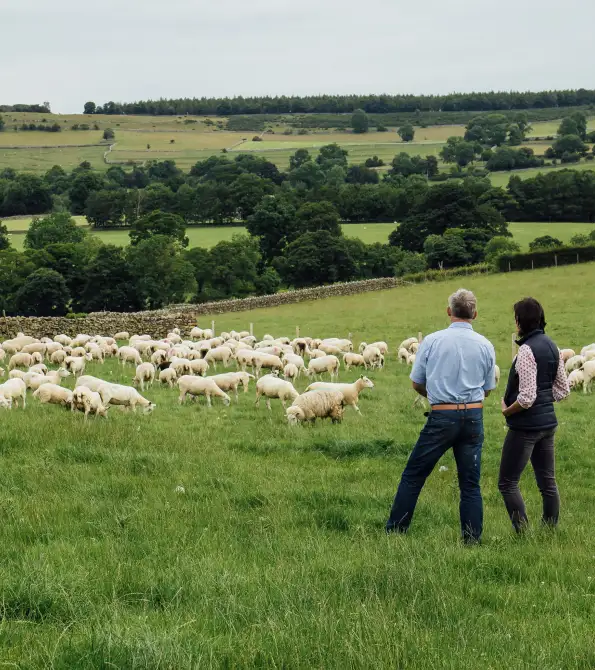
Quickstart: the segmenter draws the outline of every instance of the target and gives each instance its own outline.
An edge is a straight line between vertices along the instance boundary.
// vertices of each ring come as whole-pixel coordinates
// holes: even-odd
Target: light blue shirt
[[[466,322],[453,322],[448,328],[429,334],[420,345],[410,377],[412,381],[426,386],[428,399],[431,405],[449,403],[470,403],[482,401],[486,392],[495,388],[495,353],[493,345],[484,337],[473,330],[472,325]]]

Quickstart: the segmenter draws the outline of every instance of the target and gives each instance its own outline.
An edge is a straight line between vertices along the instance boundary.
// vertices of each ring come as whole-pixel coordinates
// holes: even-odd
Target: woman
[[[555,462],[554,439],[557,423],[553,403],[564,399],[570,392],[563,361],[556,345],[544,332],[546,324],[543,309],[538,301],[532,298],[526,298],[513,305],[519,338],[517,342],[519,349],[510,371],[505,396],[502,401],[502,410],[509,429],[503,446],[498,485],[515,530],[520,533],[528,524],[525,506],[519,487],[519,481],[523,471],[530,459],[543,501],[543,522],[552,526],[557,525],[559,514],[559,495],[555,478]]]

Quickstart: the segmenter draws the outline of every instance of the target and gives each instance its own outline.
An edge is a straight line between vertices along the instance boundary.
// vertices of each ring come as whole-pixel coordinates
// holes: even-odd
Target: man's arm
[[[427,398],[426,381],[426,362],[427,358],[426,349],[426,340],[423,340],[419,347],[410,377],[414,390],[420,395]]]
[[[420,395],[426,398],[427,396],[427,392],[425,384],[414,382],[413,380],[412,385],[415,391]]]
[[[488,374],[485,380],[484,387],[483,385],[484,397],[487,398],[493,389],[496,388],[496,373],[495,369],[496,363],[496,357],[494,347],[490,343],[490,348],[488,352]]]

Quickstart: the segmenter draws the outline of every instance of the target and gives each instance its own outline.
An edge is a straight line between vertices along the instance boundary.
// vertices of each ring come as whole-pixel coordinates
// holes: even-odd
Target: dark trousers
[[[405,532],[410,525],[420,492],[426,480],[443,454],[452,447],[457,466],[460,495],[460,517],[462,536],[465,541],[477,541],[481,537],[483,520],[483,506],[480,488],[481,453],[484,435],[482,409],[466,410],[436,410],[432,411],[409,458],[401,479],[386,526],[387,532],[395,531]]]
[[[519,533],[528,523],[525,505],[519,487],[519,480],[529,460],[532,464],[537,484],[543,499],[543,522],[554,526],[558,522],[560,502],[555,476],[555,460],[554,443],[555,429],[540,431],[519,431],[509,429],[503,446],[498,485],[514,528]]]

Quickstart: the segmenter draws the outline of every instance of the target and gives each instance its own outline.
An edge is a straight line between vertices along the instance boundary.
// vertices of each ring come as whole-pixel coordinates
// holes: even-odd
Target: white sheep
[[[409,354],[407,360],[407,365],[413,366],[415,362],[416,358],[416,354]]]
[[[581,355],[584,356],[590,351],[595,351],[596,349],[596,344],[592,343],[582,348],[580,352]]]
[[[26,406],[26,387],[25,383],[22,379],[14,378],[8,380],[0,385],[0,395],[17,405],[17,400],[21,398],[23,410]]]
[[[63,349],[63,345],[57,342],[49,342],[51,343],[46,343],[46,349],[45,354],[46,356],[50,356],[57,351],[59,351]]]
[[[386,355],[390,349],[385,341],[377,341],[369,344],[365,342],[361,342],[359,346],[359,353],[363,353],[365,349],[369,346],[377,347],[382,354]]]
[[[252,375],[246,372],[231,372],[207,377],[213,380],[221,390],[226,392],[233,391],[234,393],[236,402],[238,402],[238,386],[242,384],[245,393],[247,392],[250,379],[255,379],[254,375]]]
[[[43,404],[58,404],[68,407],[72,407],[72,398],[73,394],[71,390],[65,388],[53,383],[46,383],[38,387],[33,393],[33,397],[39,400]]]
[[[190,332],[190,338],[193,340],[199,340],[203,338],[203,331],[201,328],[197,327],[193,327]]]
[[[592,349],[590,349],[585,351],[584,357],[586,361],[594,360],[596,357],[596,350]]]
[[[39,363],[34,365],[29,368],[28,372],[34,372],[40,374],[46,374],[48,373],[48,369],[46,365],[42,363]]]
[[[9,379],[16,378],[23,379],[27,373],[27,372],[24,371],[19,369],[14,369],[8,373],[10,374],[8,375]]]
[[[495,382],[496,386],[498,386],[500,381],[501,373],[500,368],[499,366],[495,364]]]
[[[255,352],[254,359],[254,367],[255,373],[258,378],[262,369],[265,368],[271,370],[277,370],[282,372],[284,366],[281,360],[278,356],[270,354],[263,354],[259,352]]]
[[[23,379],[28,389],[37,390],[42,385],[48,383],[59,385],[62,379],[70,375],[70,373],[66,370],[62,368],[61,369],[49,372],[45,375],[32,372],[26,373]]]
[[[82,357],[75,357],[69,356],[65,359],[64,364],[65,368],[72,374],[76,376],[80,375],[84,372],[85,368],[86,362],[91,359],[91,354],[87,354]]]
[[[362,354],[359,354],[351,352],[344,354],[343,358],[344,366],[347,372],[351,367],[362,367],[367,368],[367,364]]]
[[[398,360],[400,364],[407,361],[410,354],[407,348],[403,347],[400,347],[397,354]]]
[[[168,384],[171,389],[174,385],[177,379],[177,374],[175,369],[169,367],[160,371],[159,375],[159,379],[160,383],[164,384]]]
[[[121,361],[123,366],[128,362],[138,365],[142,363],[142,359],[140,354],[138,350],[133,347],[129,346],[123,346],[118,349],[117,358]]]
[[[374,383],[368,377],[362,376],[351,384],[347,383],[338,383],[316,382],[308,386],[306,391],[320,390],[327,391],[332,391],[341,392],[343,399],[343,405],[351,405],[357,413],[361,414],[358,404],[359,394],[366,388],[374,388]]]
[[[565,372],[569,373],[574,370],[582,367],[585,362],[585,358],[581,355],[576,355],[567,360],[565,364]]]
[[[384,362],[384,358],[382,353],[378,347],[374,345],[368,345],[362,353],[362,355],[365,361],[366,365],[372,368],[381,368]]]
[[[411,344],[410,344],[408,348],[408,351],[412,354],[416,354],[419,348],[420,344],[419,342],[415,342]]]
[[[560,352],[560,357],[565,363],[571,358],[576,355],[574,350],[572,349],[566,348],[568,349],[561,349]]]
[[[176,372],[179,377],[186,374],[191,374],[192,370],[192,362],[184,358],[173,357],[170,361],[170,367],[176,370]]]
[[[246,371],[246,367],[249,366],[254,367],[255,352],[253,350],[245,349],[238,349],[235,354],[235,358],[237,366],[243,371]]]
[[[36,352],[41,354],[42,358],[46,355],[47,343],[37,342],[39,343],[33,343],[26,345],[21,349],[21,353],[27,353],[31,354]]]
[[[299,368],[293,363],[288,363],[284,366],[283,375],[286,380],[294,380],[298,378],[300,373]]]
[[[92,339],[92,335],[84,334],[79,333],[81,334],[77,334],[70,344],[73,348],[83,346]]]
[[[593,360],[589,360],[584,363],[582,370],[584,379],[583,380],[583,389],[584,393],[587,393],[589,388],[593,384],[595,376],[595,370],[596,362]]]
[[[327,371],[330,375],[331,379],[339,377],[339,359],[333,355],[330,355],[319,358],[310,359],[307,372],[309,377],[311,377],[322,374]]]
[[[583,369],[576,369],[571,371],[568,377],[568,383],[571,390],[575,389],[584,384],[584,373]]]
[[[168,353],[162,350],[157,350],[151,354],[150,360],[153,365],[158,366],[162,363],[166,362],[168,359]]]
[[[338,356],[343,354],[344,350],[337,346],[333,343],[323,341],[319,346],[319,350],[324,352],[327,355],[333,355]]]
[[[61,349],[54,352],[50,355],[50,362],[58,365],[62,365],[67,356],[67,352]]]
[[[81,386],[74,389],[72,396],[71,409],[74,410],[76,409],[84,412],[85,421],[87,421],[89,413],[93,413],[96,417],[101,416],[107,419],[107,407],[105,406],[99,393],[91,390],[87,387]]]
[[[63,346],[70,346],[72,341],[72,337],[71,339],[68,335],[63,334],[59,334],[53,338],[54,342],[60,343]]]
[[[233,354],[230,348],[223,346],[218,346],[214,348],[208,350],[204,358],[208,363],[213,364],[214,369],[217,369],[217,363],[221,361],[226,369]]]
[[[39,352],[35,352],[31,354],[19,352],[12,355],[9,361],[8,368],[9,371],[17,367],[26,368],[30,368],[31,366],[42,362],[42,357]]]
[[[400,343],[400,344],[397,348],[397,349],[399,353],[399,349],[403,348],[407,350],[409,349],[410,345],[411,345],[418,342],[418,338],[416,337],[410,337]]]
[[[140,385],[141,391],[145,391],[145,383],[152,385],[155,378],[156,370],[153,364],[148,361],[137,366],[135,376],[133,379],[133,385]]]
[[[314,423],[317,418],[331,418],[333,423],[341,422],[343,415],[342,394],[334,391],[311,391],[301,394],[296,398],[291,406],[286,409],[286,416],[290,425],[294,425],[300,422],[308,421]]]
[[[140,395],[134,387],[110,383],[102,383],[97,390],[101,398],[102,403],[106,407],[109,405],[119,405],[127,408],[131,408],[135,413],[137,405],[142,406],[144,415],[152,412],[156,405]]]
[[[279,398],[285,409],[287,401],[293,401],[298,397],[299,393],[294,387],[291,382],[281,379],[275,374],[269,374],[258,379],[256,386],[256,394],[255,405],[259,406],[260,402],[260,398],[263,394],[266,398],[267,409],[271,410],[270,400],[273,398]]]
[[[203,395],[206,396],[208,406],[211,407],[211,396],[220,397],[225,405],[230,405],[230,399],[228,395],[218,387],[216,383],[210,377],[200,377],[189,375],[184,375],[178,379],[178,386],[180,390],[179,401],[180,405],[184,402],[186,395],[197,396]]]
[[[326,356],[327,356],[327,354],[319,349],[317,348],[313,348],[315,349],[308,349],[306,353],[309,357],[310,360],[315,359],[322,358]]]
[[[198,358],[200,359],[194,359],[190,360],[190,373],[194,375],[198,375],[205,376],[209,368],[209,364],[206,360]]]
[[[282,356],[282,362],[285,364],[293,364],[297,367],[298,371],[306,374],[306,367],[304,361],[302,357],[293,353],[287,352]]]
[[[93,391],[98,391],[99,387],[103,384],[110,383],[105,380],[89,375],[81,375],[75,383],[75,388],[81,386],[85,386]]]
[[[330,344],[338,348],[343,353],[345,353],[353,351],[353,344],[351,340],[346,338],[324,338],[320,344]],[[319,345],[319,348],[323,349],[324,348]]]

